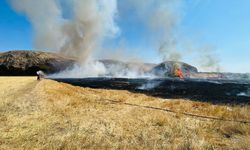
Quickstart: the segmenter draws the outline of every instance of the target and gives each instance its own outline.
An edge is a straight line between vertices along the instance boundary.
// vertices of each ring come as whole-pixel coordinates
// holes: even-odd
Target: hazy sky
[[[215,54],[219,58],[223,71],[232,72],[250,72],[250,1],[248,0],[183,0],[183,3],[179,9],[181,16],[180,22],[177,28],[178,32],[183,37],[177,40],[183,40],[186,42],[190,41],[196,45],[201,43],[213,49]],[[15,49],[34,49],[32,42],[32,27],[28,20],[22,15],[18,14],[14,11],[12,9],[6,0],[0,0],[0,51],[5,51]],[[121,44],[129,45],[127,49],[128,53],[132,53],[136,57],[141,57],[145,60],[151,62],[159,62],[160,58],[156,50],[149,46],[143,36],[144,36],[145,29],[140,29],[140,24],[125,18],[118,18],[117,22],[122,31],[119,37],[115,40]],[[191,58],[183,60],[191,64],[193,62]],[[187,49],[189,49],[188,44],[187,45]]]

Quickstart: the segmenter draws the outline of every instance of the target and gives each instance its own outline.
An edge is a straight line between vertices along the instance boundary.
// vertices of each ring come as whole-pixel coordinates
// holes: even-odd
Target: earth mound
[[[0,53],[0,75],[3,76],[7,76],[11,75],[16,76],[29,76],[36,75],[36,71],[41,70],[45,72],[46,73],[53,73],[58,72],[72,66],[76,61],[74,58],[69,58],[58,54],[47,52],[36,51],[22,50],[13,50],[15,51],[10,51],[2,53]]]
[[[194,74],[198,73],[198,69],[195,67],[185,63],[176,61],[167,61],[163,62],[159,64],[150,70],[150,73],[157,75],[155,76],[163,77],[167,77],[165,76],[171,77],[175,76],[175,72],[177,68],[180,68],[182,71],[184,75],[185,76],[189,76],[190,74]]]

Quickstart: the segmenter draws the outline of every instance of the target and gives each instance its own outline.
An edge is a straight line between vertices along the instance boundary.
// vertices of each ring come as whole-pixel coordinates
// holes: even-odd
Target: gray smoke
[[[116,22],[116,18],[119,17],[119,6],[135,10],[126,14],[131,15],[136,15],[141,23],[147,30],[150,41],[158,51],[163,60],[182,60],[190,55],[185,48],[185,44],[181,43],[181,38],[175,33],[181,20],[183,0],[102,0],[9,0],[15,10],[27,16],[33,27],[34,31],[34,46],[38,49],[47,49],[51,51],[60,52],[68,55],[77,57],[84,69],[92,55],[92,54],[99,50],[104,51],[108,53],[107,49],[103,49],[103,44],[105,40],[114,38],[121,31]],[[191,51],[197,55],[198,54],[203,63],[197,62],[205,68],[216,68],[218,62],[209,50],[204,51],[196,49]]]
[[[140,0],[128,0],[126,4],[133,8],[139,17],[139,19],[146,28],[148,30],[148,34],[147,34],[150,38],[150,40],[154,46],[158,51],[163,60],[179,60],[181,59],[181,55],[177,49],[177,42],[174,31],[176,28],[181,18],[180,8],[182,0],[144,0],[143,2]]]
[[[149,40],[154,44],[160,55],[163,61],[169,60],[176,61],[181,61],[193,57],[195,61],[191,62],[198,66],[201,70],[206,71],[219,71],[220,69],[219,60],[215,53],[214,54],[215,49],[207,46],[206,44],[200,46],[197,41],[193,42],[192,46],[192,50],[189,49],[186,41],[185,36],[178,32],[178,27],[181,22],[182,17],[184,13],[183,10],[184,4],[184,0],[144,0],[143,2],[140,0],[128,0],[127,4],[134,8],[136,13],[139,15],[139,19],[142,21],[149,31],[148,36],[153,37]]]
[[[195,55],[193,56],[194,60],[192,63],[192,64],[196,64],[197,68],[198,66],[200,71],[211,72],[217,72],[222,70],[221,66],[220,65],[220,61],[217,55],[216,54],[216,48],[213,46],[205,44],[198,44],[192,43],[192,47],[186,46],[187,51],[186,55],[190,56]]]
[[[47,49],[58,50],[63,43],[62,44],[63,38],[61,37],[63,37],[61,29],[61,24],[62,20],[60,20],[61,12],[56,1],[54,0],[45,0],[41,1],[37,0],[12,0],[10,1],[12,5],[17,11],[25,14],[28,18],[32,25],[34,32],[35,30],[35,35],[34,43],[37,48],[41,48],[41,49],[45,48]]]
[[[158,86],[163,82],[161,81],[147,81],[147,82],[138,87],[137,88],[137,89],[142,90],[148,90],[153,89]]]
[[[26,15],[29,19],[34,29],[34,44],[36,48],[41,49],[48,49],[54,51],[58,51],[79,58],[80,61],[84,61],[88,59],[92,51],[96,50],[101,47],[102,41],[106,38],[114,36],[119,32],[119,28],[115,25],[115,19],[117,12],[117,4],[116,0],[69,0],[71,1],[63,0],[10,0],[11,4],[17,11],[22,13]],[[71,7],[66,8],[61,5],[64,1]],[[72,14],[68,18],[63,15]]]

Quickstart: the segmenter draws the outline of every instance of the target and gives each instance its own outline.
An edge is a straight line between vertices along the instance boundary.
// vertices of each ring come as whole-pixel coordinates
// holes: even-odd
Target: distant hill
[[[0,75],[2,76],[6,75],[7,76],[11,75],[16,76],[22,76],[26,75],[28,76],[32,75],[36,75],[36,71],[41,70],[42,70],[47,73],[54,73],[65,69],[73,65],[76,61],[75,59],[66,57],[58,54],[47,52],[36,51],[20,50],[15,50],[11,51],[0,53]]]
[[[63,56],[64,55],[48,52],[37,51],[23,50],[14,50],[12,51],[4,52],[0,53],[0,76],[29,76],[36,75],[37,70],[41,70],[48,74],[58,72],[64,70],[73,66],[77,62],[76,58]],[[99,62],[103,63],[106,68],[109,71],[107,75],[114,75],[117,73],[126,72],[127,70],[136,71],[140,74],[148,73],[153,74],[160,77],[171,76],[174,71],[176,66],[180,67],[184,73],[197,73],[197,68],[190,65],[182,62],[172,61],[166,61],[159,64],[146,63],[132,62],[124,62],[116,60],[105,59],[99,60]]]
[[[174,76],[175,73],[174,73],[177,68],[180,68],[184,74],[185,75],[194,74],[198,73],[198,69],[195,67],[185,63],[176,61],[167,61],[163,62],[154,67],[150,70],[150,73],[155,74],[157,76],[163,77],[168,76]]]

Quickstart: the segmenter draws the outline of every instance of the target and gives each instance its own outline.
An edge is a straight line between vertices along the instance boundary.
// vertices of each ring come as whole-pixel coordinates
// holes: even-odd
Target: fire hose
[[[186,116],[190,116],[191,117],[204,119],[215,120],[227,122],[234,122],[241,123],[250,124],[250,121],[248,120],[236,120],[220,118],[212,116],[209,116],[194,114],[186,112],[179,112],[169,109],[156,107],[141,105],[118,101],[109,99],[101,99],[107,101],[108,101],[112,103],[126,105],[134,107],[138,107],[147,109],[158,110],[166,112],[168,112],[176,114],[181,114]]]

